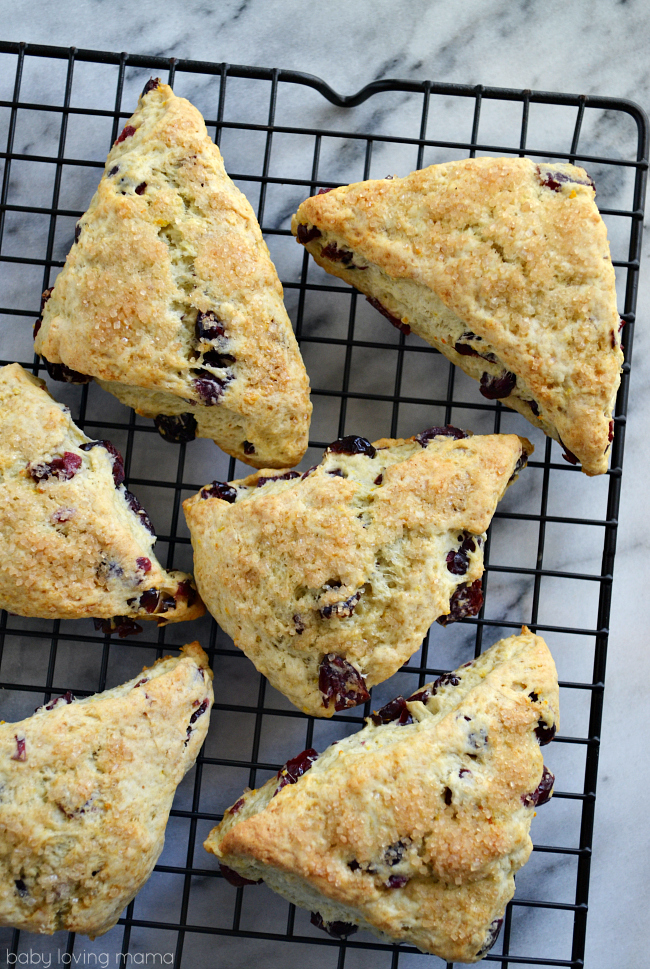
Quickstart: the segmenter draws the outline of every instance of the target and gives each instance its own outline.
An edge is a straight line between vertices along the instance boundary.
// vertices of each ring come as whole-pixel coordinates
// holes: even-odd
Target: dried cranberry
[[[149,682],[148,678],[145,677],[141,679],[134,685],[133,689],[137,688]]]
[[[210,310],[205,312],[198,311],[195,324],[195,334],[197,341],[211,341],[225,335],[225,329],[224,324],[219,321],[215,312]]]
[[[131,125],[126,125],[114,143],[116,145],[121,143],[125,141],[129,137],[133,136],[136,132],[136,128]]]
[[[215,480],[209,485],[201,489],[200,496],[202,499],[206,499],[215,497],[233,504],[237,497],[237,490],[226,483]]]
[[[326,194],[332,191],[333,189],[332,187],[326,188],[328,187],[323,187],[318,190],[317,195],[321,195]]]
[[[330,701],[334,700],[334,707],[337,712],[367,701],[370,697],[365,685],[365,681],[357,669],[342,657],[331,652],[325,656],[321,662],[319,670],[319,689],[323,697],[323,706],[327,707]]]
[[[33,328],[33,339],[35,340],[43,322],[42,317],[38,317],[34,323]]]
[[[261,884],[262,879],[254,880],[247,879],[234,870],[220,862],[219,865],[220,871],[226,881],[235,887],[241,887],[247,885],[254,885]]]
[[[139,605],[149,614],[155,613],[160,601],[160,593],[155,589],[144,590],[139,599]]]
[[[236,358],[229,354],[223,354],[216,350],[209,350],[203,354],[203,363],[206,365],[222,369],[226,368],[231,364],[236,362]]]
[[[112,460],[112,472],[115,485],[117,488],[125,479],[125,475],[123,459],[120,453],[110,441],[106,440],[98,440],[85,443],[80,446],[80,450],[89,451],[98,446],[103,447],[109,454]]]
[[[444,796],[445,805],[450,806],[452,803],[452,793],[451,788],[445,787],[443,796]]]
[[[578,457],[571,451],[566,446],[560,438],[560,444],[563,449],[562,458],[572,465],[577,465],[579,461]]]
[[[137,557],[136,562],[137,570],[142,572],[147,573],[151,570],[152,566],[151,560],[146,557]]]
[[[255,446],[249,441],[245,440],[243,443],[243,450],[246,455],[251,455],[255,453]]]
[[[42,356],[42,358],[49,376],[56,381],[74,384],[85,384],[92,381],[92,376],[85,375],[75,371],[63,364],[56,363],[52,363]]]
[[[518,474],[520,470],[527,466],[528,460],[528,454],[523,448],[522,450],[511,475],[508,483],[514,480]]]
[[[555,737],[557,728],[555,723],[548,725],[544,720],[540,719],[538,725],[535,729],[535,733],[540,746],[544,746],[550,743]]]
[[[324,619],[328,619],[334,616],[338,618],[349,618],[353,613],[361,597],[361,591],[359,591],[346,600],[329,605],[320,608],[320,614]]]
[[[527,401],[527,402],[534,416],[539,417],[539,407],[536,401],[532,400]]]
[[[196,720],[206,712],[210,704],[209,700],[206,697],[195,712],[191,715],[188,727],[187,728],[187,735],[184,745],[186,747],[192,732],[192,727]]]
[[[234,814],[238,812],[245,803],[245,799],[242,797],[235,802],[229,810],[229,814]]]
[[[278,772],[277,776],[279,780],[276,790],[276,794],[288,784],[294,784],[305,772],[309,770],[318,757],[318,752],[312,748],[308,748],[288,761]]]
[[[387,883],[388,887],[392,889],[401,888],[405,886],[409,880],[408,876],[402,875],[390,875]]]
[[[206,697],[202,702],[199,707],[192,715],[189,722],[191,725],[195,723],[197,719],[205,713],[209,706],[209,701]]]
[[[60,481],[69,480],[74,477],[82,466],[82,458],[74,453],[66,451],[62,457],[54,458],[50,463],[46,463],[28,466],[31,477],[36,481],[48,480],[52,476]]]
[[[383,479],[383,474],[380,473],[374,480],[374,484],[378,486],[382,485]]]
[[[346,264],[351,262],[353,258],[353,253],[345,248],[338,249],[336,242],[331,242],[321,248],[321,256],[330,259],[331,261],[342,262]]]
[[[42,710],[50,711],[51,710],[61,703],[69,704],[73,702],[75,698],[73,694],[69,691],[58,697],[52,699],[46,704],[40,706],[35,709],[35,712]]]
[[[298,613],[292,616],[294,625],[296,634],[301,635],[304,631],[306,627],[301,617]]]
[[[483,373],[480,379],[480,393],[489,400],[500,400],[508,397],[516,385],[516,375],[507,371],[503,371],[499,376],[493,376],[486,372]]]
[[[365,438],[358,436],[350,435],[336,440],[328,446],[327,451],[334,453],[339,453],[351,455],[360,454],[364,454],[371,458],[376,457],[376,450],[372,444]]]
[[[15,761],[26,762],[26,738],[15,735],[16,747],[16,753],[12,755],[11,759]]]
[[[528,807],[535,807],[540,806],[546,803],[550,800],[555,780],[553,773],[544,765],[540,783],[533,793],[522,795],[521,799],[523,804]]]
[[[481,357],[481,354],[476,351],[472,346],[468,344],[464,344],[457,342],[454,346],[455,351],[461,355],[468,356],[472,356]]]
[[[459,778],[462,778],[469,775],[471,776],[472,772],[467,768],[461,768],[459,771]]]
[[[270,481],[292,480],[301,476],[299,472],[289,471],[281,475],[269,477],[260,476],[257,480],[256,484],[257,488],[261,487]]]
[[[196,601],[198,596],[197,590],[192,585],[189,579],[181,581],[178,585],[175,594],[176,598],[186,599],[188,607],[193,605]]]
[[[151,534],[156,534],[152,523],[147,513],[135,495],[126,489],[125,488],[124,495],[125,499],[133,513],[136,515],[144,526]]]
[[[77,222],[75,226],[74,239],[74,244],[78,243],[80,236],[82,228],[81,222]]]
[[[472,536],[465,533],[465,537],[460,547],[456,550],[451,550],[446,557],[447,568],[452,574],[459,575],[464,575],[467,571],[469,567],[469,554],[475,551],[476,545]]]
[[[118,167],[117,165],[112,167],[110,171],[108,172],[107,177],[111,177],[118,173],[119,171],[119,165]]]
[[[438,677],[433,683],[431,689],[431,695],[435,696],[440,688],[447,686],[455,687],[459,685],[461,678],[454,672],[447,672]]]
[[[96,630],[100,630],[106,634],[117,632],[120,638],[124,638],[131,635],[139,635],[144,629],[129,617],[125,616],[117,616],[109,619],[95,618],[93,620]]]
[[[194,440],[196,436],[197,424],[195,417],[190,413],[185,413],[178,415],[168,415],[160,414],[154,417],[154,423],[158,431],[162,438],[170,443],[186,443]]]
[[[149,92],[158,88],[160,84],[160,78],[155,78],[151,77],[145,85],[142,92],[141,97],[146,96]]]
[[[343,939],[348,937],[358,931],[358,926],[340,921],[325,922],[320,914],[312,911],[310,920],[312,925],[324,931],[334,938]]]
[[[491,352],[481,353],[465,341],[477,341],[482,342],[482,338],[478,336],[471,331],[467,331],[460,335],[459,341],[455,343],[454,348],[460,355],[480,357],[490,362],[497,362],[496,356]]]
[[[391,324],[406,335],[409,335],[411,331],[411,327],[407,324],[403,323],[401,319],[390,313],[375,297],[367,296],[366,299],[371,305],[387,319],[391,322]]]
[[[298,224],[296,232],[297,240],[300,244],[305,245],[322,235],[321,231],[315,226],[308,227],[306,224]]]
[[[373,723],[378,726],[387,723],[397,721],[402,725],[413,723],[413,719],[409,711],[403,696],[399,695],[379,710],[372,714],[371,718]]]
[[[409,702],[418,701],[426,704],[429,698],[435,694],[428,688],[424,688],[414,694],[408,698]]]
[[[484,944],[476,955],[477,959],[482,958],[489,952],[496,942],[502,927],[503,917],[492,921]]]
[[[612,443],[614,436],[614,421],[610,420],[609,424],[608,435],[608,442]]]
[[[563,184],[567,183],[590,186],[595,192],[595,183],[588,174],[586,180],[571,177],[570,175],[560,171],[544,170],[539,166],[537,166],[537,172],[542,186],[549,188],[556,192],[560,192]]]
[[[482,585],[481,580],[477,579],[470,586],[463,582],[455,589],[450,600],[450,614],[438,617],[437,622],[444,626],[463,618],[477,615],[483,603]]]
[[[157,611],[160,614],[168,612],[168,611],[176,608],[176,599],[172,596],[166,593],[161,593],[161,602],[159,607]]]
[[[224,393],[226,385],[229,381],[216,376],[209,371],[202,369],[196,369],[191,371],[195,376],[193,384],[195,390],[205,406],[213,406],[218,404]]]
[[[435,426],[428,429],[415,436],[414,440],[424,448],[433,440],[437,437],[449,437],[455,440],[464,439],[470,436],[469,433],[451,425],[444,426]]]

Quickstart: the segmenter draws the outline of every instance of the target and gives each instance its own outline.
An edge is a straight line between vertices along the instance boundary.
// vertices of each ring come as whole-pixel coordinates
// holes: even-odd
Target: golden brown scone
[[[372,180],[339,188],[304,201],[292,221],[292,230],[322,268],[357,287],[397,328],[418,334],[481,383],[481,392],[490,399],[500,399],[564,446],[568,460],[590,475],[605,473],[614,428],[612,417],[622,364],[614,274],[605,227],[595,204],[593,182],[583,169],[570,165],[537,164],[524,158],[476,158],[436,165],[393,180]]]
[[[514,874],[528,859],[532,846],[528,833],[535,807],[551,797],[554,777],[544,766],[539,746],[552,740],[559,722],[558,682],[554,662],[544,641],[524,628],[520,635],[500,641],[474,661],[422,688],[406,701],[400,696],[370,718],[362,731],[337,742],[320,755],[311,748],[294,758],[260,789],[244,793],[204,843],[225,867],[224,876],[235,884],[263,881],[290,901],[315,913],[311,921],[336,935],[346,936],[360,927],[388,941],[407,942],[449,961],[476,962],[496,940],[506,904],[514,893]]]
[[[482,604],[483,541],[498,501],[532,451],[531,443],[514,435],[469,436],[454,427],[434,428],[408,440],[343,438],[328,447],[320,464],[304,474],[262,472],[229,484],[213,482],[183,504],[193,543],[196,583],[211,614],[273,685],[304,711],[323,717],[368,700],[367,688],[388,678],[418,649],[433,620],[444,623],[477,613]]]
[[[84,699],[76,699],[69,693],[50,702],[25,721],[0,724],[0,925],[49,934],[63,929],[96,937],[114,926],[122,911],[149,878],[164,845],[165,830],[175,791],[186,772],[193,766],[208,729],[213,693],[208,659],[197,641],[181,648],[181,656],[162,659],[128,683]]]
[[[45,291],[42,323],[37,320],[35,350],[49,361],[51,376],[76,382],[95,377],[102,387],[142,415],[156,418],[159,430],[167,440],[191,440],[195,435],[212,438],[228,453],[255,467],[295,465],[305,453],[311,412],[308,379],[282,298],[282,288],[251,205],[226,174],[221,154],[208,135],[202,116],[187,100],[175,96],[169,86],[153,81],[146,86],[137,108],[110,151],[103,176],[89,208],[78,223],[75,242],[52,292]]]
[[[197,618],[205,612],[190,574],[165,570],[153,555],[153,526],[136,497],[125,489],[122,457],[109,441],[92,441],[72,422],[68,408],[54,401],[41,381],[15,363],[0,369],[0,608],[22,616],[65,619],[98,617],[105,632],[117,628],[121,636],[142,630],[131,619],[155,619],[161,624]]]

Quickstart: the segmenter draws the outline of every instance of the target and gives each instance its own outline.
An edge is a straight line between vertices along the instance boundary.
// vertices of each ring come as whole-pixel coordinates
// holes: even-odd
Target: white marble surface
[[[420,0],[362,0],[315,5],[293,0],[236,0],[232,2],[71,2],[51,4],[4,0],[1,39],[290,68],[320,75],[341,93],[351,93],[375,78],[395,77],[629,97],[647,108],[650,101],[650,72],[646,55],[650,7],[644,0],[579,0],[569,5],[553,0],[535,2]],[[650,404],[647,317],[650,294],[648,255],[643,255],[612,616],[591,889],[586,966],[590,969],[640,969],[646,965],[650,933],[645,917],[650,885],[647,862],[650,840],[641,810],[650,798],[645,715],[650,674],[644,604],[647,600],[649,538],[643,512],[650,500],[645,448],[645,414]],[[235,952],[229,943],[201,948],[188,936],[184,965],[220,967],[259,965],[330,965],[332,950],[266,949],[241,943]],[[599,571],[598,551],[593,534],[549,535],[549,567]],[[516,953],[566,955],[564,922],[531,918],[519,922]],[[579,515],[604,512],[603,483],[565,474],[553,501]],[[589,590],[569,595],[561,584],[544,602],[545,622],[596,622]],[[373,115],[375,103],[361,108],[356,124],[389,132],[409,125],[416,107],[407,98],[387,98]],[[544,866],[538,855],[520,877],[518,892],[534,894],[536,878],[565,902],[571,882],[567,868]],[[629,150],[629,130],[605,115],[585,135],[606,152]],[[503,562],[529,564],[533,537],[524,531],[495,533],[495,548]],[[552,644],[562,677],[588,678],[588,659],[578,642],[566,646],[558,640]],[[524,614],[529,590],[504,584],[492,589],[496,614],[515,619]],[[567,842],[575,843],[575,829],[565,803],[536,822],[535,839],[551,838],[565,824]],[[306,102],[314,122],[342,124],[342,114],[322,106],[314,96],[302,103],[297,93],[279,106],[288,116]],[[321,168],[333,179],[356,178],[361,159],[331,150]],[[513,115],[486,110],[482,131],[513,144]],[[187,481],[218,476],[213,453],[196,444]],[[244,173],[254,147],[234,138],[223,146],[228,168]],[[274,156],[285,173],[309,171],[299,148],[275,145]],[[384,359],[370,355],[358,368],[359,389],[378,388]],[[268,200],[267,224],[283,225],[299,192]],[[82,208],[96,176],[92,171],[78,174],[67,204]],[[270,737],[264,758],[280,760],[298,744],[291,734]],[[184,833],[180,824],[170,826],[167,864],[183,864]],[[188,83],[188,91],[207,112],[218,89],[200,78]],[[334,380],[340,361],[317,359],[305,352],[308,365],[321,381]],[[4,282],[17,305],[34,306],[33,292],[21,296],[25,281],[7,274]],[[245,120],[262,120],[264,106],[248,99],[243,87],[236,103]],[[404,173],[414,164],[405,156],[378,153],[377,166]],[[312,314],[315,327],[335,325],[337,306],[324,300]],[[69,137],[83,139],[85,157],[101,158],[105,136],[74,134]],[[442,109],[436,123],[451,136],[463,121],[456,108]],[[559,118],[548,116],[537,120],[539,139],[561,138]],[[626,188],[606,180],[598,198],[624,205]],[[577,702],[568,712],[564,731],[584,732],[584,711]],[[535,499],[535,476],[524,486],[511,500],[510,507],[525,507]],[[27,80],[34,101],[48,95],[46,69]],[[463,652],[460,633],[450,648],[437,636],[441,666]],[[385,431],[383,415],[359,409],[355,415],[370,437],[370,422]],[[143,893],[140,912],[155,917],[160,898],[152,887]],[[15,229],[16,238],[37,243],[40,224],[28,221]],[[292,271],[294,252],[279,246],[273,252],[284,275]],[[35,118],[32,129],[19,133],[26,147],[49,134]],[[552,749],[557,771],[571,772],[573,751]],[[214,919],[214,895],[203,895],[205,910],[190,913],[190,921]],[[243,695],[251,686],[234,661],[231,683]],[[225,738],[230,727],[215,722],[212,732],[220,736],[220,756],[230,756]],[[274,931],[275,900],[263,895],[269,930]],[[405,957],[399,966],[439,965],[436,959]],[[234,790],[215,793],[220,802],[206,809],[219,810],[237,795]],[[330,429],[332,416],[320,405],[317,411],[324,436]],[[403,429],[412,433],[426,414],[413,412]],[[420,370],[408,379],[425,386],[431,374]],[[3,334],[18,357],[27,345]],[[366,965],[361,956],[350,952],[345,966]],[[125,91],[125,108],[139,83],[134,77]],[[165,450],[152,443],[146,459],[157,459]],[[105,414],[106,398],[99,394],[92,404]],[[68,241],[65,232],[56,249],[63,254]],[[614,246],[618,229],[609,221]],[[29,190],[39,196],[38,177]],[[363,312],[363,326],[376,322]],[[39,283],[30,277],[27,286],[38,290]],[[169,898],[177,891],[170,876]],[[322,726],[321,747],[329,734]],[[98,83],[91,96],[103,95]]]

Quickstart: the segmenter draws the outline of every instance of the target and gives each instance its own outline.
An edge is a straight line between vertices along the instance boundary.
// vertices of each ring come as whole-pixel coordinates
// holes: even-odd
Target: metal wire
[[[535,631],[594,643],[592,679],[561,680],[563,696],[588,699],[588,729],[584,736],[560,735],[555,743],[585,753],[580,790],[555,792],[554,799],[580,805],[579,833],[573,844],[535,844],[538,855],[576,859],[572,902],[517,896],[508,907],[501,939],[485,960],[503,965],[582,966],[584,957],[592,838],[609,619],[648,156],[648,122],[638,105],[617,99],[397,80],[376,81],[350,97],[341,96],[320,79],[296,72],[0,42],[0,55],[13,55],[15,75],[12,98],[0,101],[0,111],[7,111],[7,135],[0,201],[0,264],[42,267],[42,290],[50,285],[62,261],[54,256],[59,220],[83,214],[60,204],[63,174],[72,166],[101,169],[104,161],[72,157],[65,151],[69,122],[75,115],[112,120],[110,144],[130,111],[121,106],[127,71],[137,69],[166,74],[171,85],[180,74],[209,75],[220,80],[216,118],[205,118],[218,144],[225,131],[259,132],[265,141],[260,172],[229,172],[234,179],[259,190],[257,215],[267,237],[290,235],[289,229],[265,224],[268,188],[272,185],[301,187],[305,196],[337,183],[319,176],[324,138],[335,135],[343,144],[363,146],[363,178],[370,176],[374,145],[407,145],[416,150],[416,168],[424,165],[425,149],[455,149],[457,156],[496,153],[596,164],[606,170],[630,170],[634,178],[632,207],[600,210],[629,222],[627,258],[614,263],[624,277],[625,362],[616,409],[616,427],[604,510],[584,516],[554,514],[548,510],[552,475],[572,475],[578,470],[562,462],[549,439],[529,465],[541,474],[540,494],[523,509],[500,509],[494,520],[514,529],[516,523],[537,528],[535,567],[493,563],[491,539],[485,547],[485,605],[480,615],[461,624],[470,652],[481,653],[485,631],[517,629],[521,623],[503,617],[489,618],[493,583],[518,575],[531,591],[526,624]],[[252,717],[250,745],[236,756],[202,750],[185,803],[177,799],[170,816],[187,824],[179,862],[158,864],[155,872],[176,878],[179,907],[167,919],[161,893],[154,918],[136,917],[138,899],[128,907],[110,944],[123,965],[160,934],[157,951],[173,951],[174,966],[216,965],[212,938],[240,940],[231,964],[251,951],[245,946],[266,941],[268,958],[292,960],[283,943],[297,944],[296,965],[302,964],[307,947],[320,946],[323,957],[331,949],[340,969],[365,950],[375,966],[385,952],[393,969],[410,964],[416,950],[353,937],[344,942],[308,933],[301,913],[287,905],[286,920],[271,931],[253,921],[244,888],[237,889],[228,926],[218,916],[204,924],[191,918],[193,898],[202,879],[215,887],[222,877],[197,848],[201,832],[222,817],[203,797],[209,769],[244,771],[250,786],[280,766],[264,754],[266,734],[303,721],[305,746],[311,746],[318,723],[268,694],[264,678],[259,677],[256,698],[217,698],[215,713]],[[299,272],[282,281],[288,294],[295,292],[295,330],[302,347],[339,348],[343,354],[338,385],[313,387],[314,400],[338,402],[337,433],[366,432],[350,425],[349,402],[371,402],[389,407],[386,432],[396,437],[405,404],[439,408],[445,422],[470,423],[491,413],[495,433],[508,413],[501,405],[459,397],[457,371],[432,348],[400,335],[396,343],[388,340],[386,328],[376,327],[377,340],[356,337],[359,309],[357,293],[333,281],[311,278],[309,257],[304,251]],[[121,646],[110,636],[99,637],[66,622],[26,622],[2,613],[0,620],[0,684],[5,698],[33,694],[49,698],[71,687],[55,678],[59,651],[101,643],[96,690],[104,690],[112,663],[119,662]],[[422,98],[419,121],[411,136],[327,127],[296,127],[275,124],[279,90],[300,85],[310,88],[339,109],[353,109],[382,94],[396,92]],[[185,480],[186,445],[179,446],[174,480],[131,474],[134,456],[154,427],[137,422],[132,412],[126,421],[88,417],[89,386],[75,390],[76,423],[97,432],[122,433],[128,487],[157,488],[171,510],[168,533],[158,537],[167,547],[167,567],[171,567],[190,540],[179,529],[181,499],[205,482]],[[581,526],[602,535],[602,565],[599,575],[544,567],[549,528]],[[597,607],[589,626],[553,625],[539,620],[543,580],[562,581],[569,593],[576,580],[598,585]],[[530,910],[564,912],[573,920],[566,951],[514,952],[517,917]],[[588,153],[580,149],[586,109],[599,109],[613,116],[630,116],[637,126],[634,158],[610,157],[598,144]],[[77,107],[70,100],[75,70],[78,64],[115,65],[117,72],[114,108]],[[551,151],[527,145],[531,105],[558,105],[575,116],[569,144]],[[431,96],[474,102],[470,139],[441,140],[428,136]],[[49,220],[45,256],[5,251],[7,214],[46,216]],[[57,151],[53,156],[15,150],[16,129],[22,116],[35,110],[51,117],[58,126]],[[253,124],[226,118],[229,79],[259,81],[259,96],[269,96],[266,122]],[[53,93],[47,105],[20,98],[26,63],[40,57],[43,71],[62,61],[68,64],[59,99]],[[54,169],[50,205],[32,205],[28,193],[11,192],[12,164],[27,161]],[[312,158],[309,178],[270,174],[276,135],[299,135]],[[520,103],[522,119],[505,144],[482,143],[479,136],[485,102]],[[307,296],[318,293],[348,300],[346,336],[314,334]],[[355,389],[357,353],[374,349],[392,355],[392,378],[384,379],[381,393]],[[432,372],[446,374],[446,393],[413,393],[405,380],[405,365],[425,353]],[[205,643],[218,679],[229,664],[247,663],[212,621]],[[445,670],[430,662],[431,632],[419,652],[401,672],[412,690]],[[5,676],[6,647],[15,641],[26,642],[36,651],[24,681]],[[34,287],[29,308],[0,305],[5,329],[32,327],[41,291]],[[170,647],[164,627],[153,642],[129,642],[129,649],[147,661]],[[91,951],[83,941],[71,934],[57,944],[62,965]],[[7,954],[16,959],[36,938],[13,930],[7,937]],[[364,722],[360,710],[331,718],[335,728],[346,732]],[[35,357],[21,362],[36,373],[43,367]],[[431,957],[420,956],[419,965],[443,964]],[[325,447],[329,441],[310,441],[310,447]],[[235,461],[229,461],[229,478],[235,475]]]

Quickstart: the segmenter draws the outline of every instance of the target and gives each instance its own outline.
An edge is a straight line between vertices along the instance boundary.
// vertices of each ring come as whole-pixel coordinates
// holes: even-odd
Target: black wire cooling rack
[[[545,752],[559,788],[533,824],[535,851],[520,873],[500,939],[485,960],[507,966],[583,966],[599,741],[647,162],[647,118],[636,104],[614,99],[397,80],[376,81],[350,97],[342,97],[320,79],[296,72],[0,42],[0,138],[6,135],[0,208],[0,311],[3,363],[17,360],[37,373],[43,369],[32,352],[31,333],[41,291],[53,282],[102,170],[106,153],[149,75],[159,75],[198,105],[223,152],[228,172],[252,201],[284,284],[286,300],[313,384],[314,418],[307,467],[328,442],[347,432],[372,437],[411,434],[433,424],[455,423],[478,432],[517,431],[535,440],[536,454],[495,515],[485,554],[485,605],[479,617],[445,629],[435,625],[418,654],[389,683],[377,688],[365,712],[455,666],[525,623],[546,637],[560,670],[563,732]],[[608,226],[624,322],[625,361],[616,412],[616,431],[608,476],[589,480],[561,459],[560,450],[518,416],[478,395],[477,386],[421,340],[397,332],[353,291],[320,271],[289,235],[289,218],[301,200],[318,189],[475,154],[520,156],[585,165],[596,180],[600,209]],[[307,916],[262,887],[231,888],[200,844],[245,785],[257,786],[299,749],[314,745],[320,749],[362,723],[358,709],[324,722],[305,717],[273,690],[211,620],[152,631],[125,641],[95,633],[90,623],[28,620],[3,613],[0,623],[1,717],[10,721],[29,715],[35,706],[68,689],[81,696],[115,685],[187,639],[199,638],[214,662],[216,700],[208,739],[194,769],[178,789],[160,865],[113,931],[93,942],[64,932],[50,938],[0,928],[0,964],[83,965],[171,965],[193,969],[258,965],[350,969],[443,966],[441,960],[359,934],[341,943],[313,929]],[[157,554],[171,567],[191,567],[188,535],[180,514],[180,501],[212,477],[232,478],[247,471],[206,441],[175,447],[160,441],[150,421],[138,418],[96,387],[53,384],[53,394],[70,405],[75,419],[91,436],[112,438],[123,450],[128,481],[161,526]]]

